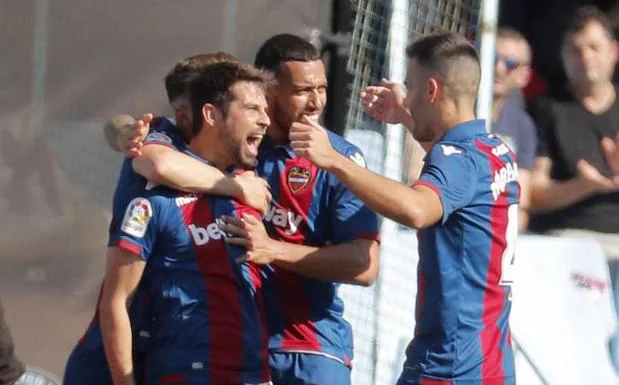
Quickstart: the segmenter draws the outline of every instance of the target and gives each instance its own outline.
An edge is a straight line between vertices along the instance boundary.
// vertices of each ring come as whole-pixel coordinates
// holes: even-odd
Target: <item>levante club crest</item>
[[[296,193],[302,190],[309,185],[311,178],[311,172],[309,169],[297,166],[293,166],[289,171],[287,177],[288,186],[293,193]]]

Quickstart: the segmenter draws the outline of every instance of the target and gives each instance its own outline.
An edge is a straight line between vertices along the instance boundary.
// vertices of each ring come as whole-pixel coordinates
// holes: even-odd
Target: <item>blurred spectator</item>
[[[507,28],[500,28],[497,33],[493,104],[493,131],[505,141],[517,155],[521,190],[519,223],[521,230],[526,229],[528,221],[528,213],[530,190],[529,186],[530,172],[532,168],[537,148],[537,131],[531,118],[516,102],[513,97],[514,93],[520,91],[529,82],[530,72],[531,50],[524,36],[516,30]]]
[[[531,110],[540,131],[538,156],[531,176],[531,208],[540,212],[531,218],[531,230],[548,231],[561,235],[582,235],[595,238],[602,246],[608,258],[615,300],[619,304],[619,151],[617,147],[619,130],[619,107],[616,96],[616,90],[611,80],[617,60],[617,46],[609,20],[598,8],[586,6],[577,10],[569,23],[561,43],[561,55],[568,81],[563,90],[552,97],[540,97]],[[611,354],[615,367],[619,368],[619,345],[614,341],[611,348]]]
[[[0,302],[0,385],[13,385],[25,371],[23,364],[15,357],[13,339],[4,318],[3,309]]]
[[[594,5],[598,7],[610,17],[612,25],[616,30],[619,26],[619,3],[615,0],[546,0],[542,1],[532,0],[501,0],[500,5],[499,23],[503,26],[512,27],[522,32],[532,46],[533,57],[532,64],[534,75],[530,84],[527,88],[528,101],[532,101],[537,96],[546,89],[553,92],[561,88],[566,79],[564,71],[561,65],[560,54],[561,40],[566,28],[570,16],[580,7],[586,5]]]

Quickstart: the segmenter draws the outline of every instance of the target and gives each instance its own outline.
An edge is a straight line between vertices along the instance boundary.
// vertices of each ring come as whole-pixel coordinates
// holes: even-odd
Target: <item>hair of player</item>
[[[170,105],[179,99],[188,96],[188,85],[192,77],[207,66],[223,62],[238,62],[237,58],[230,54],[225,52],[212,52],[214,53],[200,54],[188,57],[178,62],[170,72],[166,76],[164,80],[166,91]]]
[[[481,76],[481,70],[478,53],[475,48],[464,36],[450,32],[444,32],[425,36],[411,43],[406,50],[407,58],[413,59],[431,75],[438,75],[444,83],[446,94],[453,99],[458,99],[465,97],[475,99]]]
[[[255,84],[266,93],[266,91],[273,81],[272,76],[269,72],[260,69],[248,64],[237,62],[221,62],[207,66],[198,72],[191,80],[189,86],[189,98],[193,116],[193,126],[192,135],[195,136],[199,134],[202,128],[204,120],[202,113],[202,107],[207,103],[220,107],[224,116],[227,115],[228,104],[235,99],[231,91],[231,87],[238,82],[249,82]]]
[[[604,30],[610,40],[615,40],[614,32],[612,24],[607,15],[594,5],[586,5],[577,9],[568,20],[564,35],[564,40],[569,37],[581,31],[592,22],[597,22]]]
[[[308,62],[321,59],[321,53],[312,43],[298,36],[291,34],[278,34],[265,41],[259,49],[256,55],[254,64],[258,68],[264,69],[272,72],[278,76],[283,63],[289,61],[295,61]]]

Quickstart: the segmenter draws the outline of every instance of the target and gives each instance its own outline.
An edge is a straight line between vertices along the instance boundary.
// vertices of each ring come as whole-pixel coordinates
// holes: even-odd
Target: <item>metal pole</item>
[[[409,0],[392,0],[389,30],[389,49],[386,53],[389,59],[389,80],[402,83],[406,80],[407,62],[405,53],[408,42],[409,16],[408,12]],[[404,150],[405,136],[405,128],[399,124],[386,124],[385,137],[385,161],[382,172],[384,176],[400,181],[403,175],[403,167],[405,154]],[[374,348],[374,367],[372,384],[377,385],[381,369],[379,363],[381,340],[380,318],[382,311],[381,300],[384,282],[381,276],[375,284],[375,305],[378,310],[375,315],[374,324],[375,343]],[[382,222],[380,232],[383,239],[387,240],[395,238],[398,231],[399,224],[385,217]]]
[[[493,90],[494,82],[495,50],[499,0],[482,0],[482,18],[480,28],[480,53],[481,71],[482,73],[480,87],[478,92],[477,109],[477,117],[481,119],[486,119],[486,129],[490,131],[492,120]]]
[[[35,23],[33,37],[32,85],[31,92],[32,101],[31,102],[28,131],[27,135],[30,135],[30,140],[34,136],[41,130],[43,118],[45,113],[45,95],[47,68],[47,58],[48,28],[50,4],[50,0],[37,0],[35,3]]]
[[[222,51],[230,53],[236,56],[236,36],[237,22],[238,4],[238,0],[226,0],[224,7],[224,22],[222,38]]]

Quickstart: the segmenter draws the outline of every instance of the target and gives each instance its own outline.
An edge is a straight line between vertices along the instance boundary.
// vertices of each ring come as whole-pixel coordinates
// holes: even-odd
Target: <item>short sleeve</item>
[[[333,191],[333,205],[334,209],[331,210],[331,224],[333,231],[332,243],[342,243],[351,241],[357,239],[365,239],[378,240],[378,216],[372,211],[350,190],[340,181],[333,176],[331,180]],[[366,167],[366,162],[365,157],[361,151],[355,147],[351,146],[342,153],[344,155],[362,167]]]
[[[110,225],[109,234],[108,246],[115,246],[137,255],[144,260],[148,260],[153,250],[161,223],[162,212],[165,208],[161,199],[156,199],[148,196],[148,192],[143,189],[127,189],[132,191],[124,192],[130,196],[120,194],[114,203],[113,217]]]
[[[144,145],[154,144],[166,146],[174,149],[178,151],[183,151],[187,148],[187,144],[175,125],[171,121],[166,118],[159,118],[154,121],[148,134],[144,140]]]
[[[443,209],[443,216],[442,223],[446,222],[452,213],[462,208],[471,203],[475,193],[478,181],[477,168],[469,150],[457,144],[452,144],[440,143],[435,145],[426,159],[426,163],[419,179],[415,184],[425,186],[435,191],[440,198]]]

